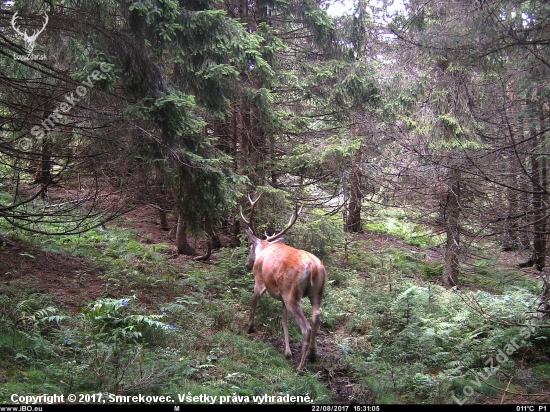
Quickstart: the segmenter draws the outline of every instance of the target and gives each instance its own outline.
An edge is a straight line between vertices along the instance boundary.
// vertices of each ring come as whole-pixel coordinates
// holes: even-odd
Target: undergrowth
[[[346,261],[339,245],[344,240],[333,236],[334,220],[319,218],[297,232],[294,243],[308,243],[307,230],[321,232],[316,249],[327,256],[328,284],[325,292],[317,363],[307,363],[304,373],[295,373],[293,363],[284,357],[280,302],[264,296],[259,303],[256,320],[259,333],[251,336],[245,333],[254,283],[252,275],[243,268],[248,252],[246,246],[221,249],[208,264],[191,262],[177,268],[168,260],[168,245],[145,245],[137,242],[133,231],[116,228],[97,228],[82,235],[48,238],[47,249],[82,256],[96,268],[105,285],[105,296],[89,303],[76,315],[57,305],[54,296],[38,294],[32,284],[17,283],[0,285],[0,399],[0,403],[11,403],[10,394],[76,393],[163,394],[178,399],[178,394],[249,397],[266,395],[307,395],[314,403],[455,403],[457,398],[471,404],[503,396],[499,388],[508,387],[515,392],[547,392],[550,381],[548,333],[544,327],[501,326],[528,324],[537,304],[540,282],[510,271],[497,270],[485,260],[473,264],[464,289],[446,289],[436,284],[442,269],[441,261],[428,261],[423,251],[392,248],[374,250],[366,240],[351,240]],[[400,236],[406,240],[424,239],[416,245],[433,245],[433,237],[420,238],[416,227],[399,225]],[[294,321],[289,323],[295,358],[299,352],[300,332]],[[16,233],[18,239],[42,248],[47,245],[40,235],[26,236]],[[393,234],[397,226],[379,225],[376,231]],[[304,313],[311,318],[310,303],[304,298]],[[330,386],[340,383],[343,389],[337,396]]]

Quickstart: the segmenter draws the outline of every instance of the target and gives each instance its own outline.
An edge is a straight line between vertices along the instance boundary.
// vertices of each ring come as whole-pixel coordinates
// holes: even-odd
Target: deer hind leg
[[[266,291],[266,286],[262,285],[255,284],[254,291],[254,293],[252,301],[252,306],[249,320],[248,329],[248,333],[253,333],[255,329],[254,326],[254,321],[256,310],[257,305],[259,300],[263,295]]]
[[[316,296],[310,297],[310,301],[312,306],[312,327],[309,357],[311,361],[315,361],[316,357],[316,337],[319,329],[321,313],[320,309],[322,297],[321,295],[314,295]]]
[[[300,327],[302,334],[302,348],[298,365],[297,364],[296,370],[300,370],[304,367],[307,353],[311,336],[311,327],[304,315],[300,301],[290,302],[285,302],[287,309]]]
[[[292,354],[289,343],[289,339],[288,320],[288,311],[284,302],[283,300],[282,306],[283,304],[282,319],[282,324],[284,333],[285,341],[285,348],[284,353],[286,357],[291,358]]]

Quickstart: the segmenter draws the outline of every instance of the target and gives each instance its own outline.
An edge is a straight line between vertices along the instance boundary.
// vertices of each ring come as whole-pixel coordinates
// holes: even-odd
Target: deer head
[[[240,208],[241,217],[248,227],[244,229],[250,241],[251,241],[250,254],[245,266],[250,271],[253,267],[256,253],[263,249],[268,245],[278,242],[284,242],[284,238],[283,235],[293,226],[302,210],[303,206],[298,210],[298,206],[297,203],[295,212],[291,217],[288,224],[284,229],[269,236],[265,233],[265,241],[262,242],[257,236],[256,230],[253,225],[254,208],[261,196],[261,193],[253,202],[249,194],[248,197],[251,207],[250,216],[248,220],[243,216],[242,207]]]

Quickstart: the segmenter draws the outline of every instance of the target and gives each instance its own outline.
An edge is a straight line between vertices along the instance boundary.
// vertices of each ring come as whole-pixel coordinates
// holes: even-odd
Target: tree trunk
[[[40,195],[41,199],[45,199],[47,195],[47,191],[48,187],[51,183],[52,176],[51,173],[53,165],[52,157],[51,130],[54,126],[53,123],[50,123],[51,126],[47,128],[48,132],[46,132],[40,141],[40,155],[34,178],[34,183],[42,186]],[[48,100],[44,102],[44,109],[42,112],[45,119],[49,119],[53,112],[53,105],[52,101]]]
[[[350,181],[350,196],[347,226],[346,230],[349,232],[354,232],[358,233],[362,232],[361,212],[362,192],[361,188],[362,182],[361,161],[362,163],[362,145],[357,150],[354,156]]]
[[[520,173],[518,162],[516,141],[522,141],[522,138],[517,138],[518,132],[514,123],[509,125],[510,135],[507,142],[509,147],[505,161],[508,179],[505,197],[506,196],[507,213],[502,242],[504,251],[517,250],[521,248],[521,243],[518,231],[518,219],[517,215],[520,211],[519,197],[518,192],[518,177]],[[514,94],[509,91],[508,98],[510,107],[507,119],[515,118],[516,114],[515,107],[513,103],[514,99]]]
[[[546,225],[545,208],[543,202],[544,195],[543,190],[542,178],[545,174],[543,165],[539,159],[538,147],[540,138],[537,135],[536,129],[533,124],[529,130],[530,139],[532,143],[532,147],[530,155],[531,165],[532,195],[532,205],[533,211],[532,220],[533,242],[533,252],[531,258],[526,262],[519,265],[521,267],[530,267],[534,265],[541,272],[545,265],[546,241]]]
[[[537,310],[541,315],[537,316],[542,320],[547,320],[550,316],[550,280],[547,275],[540,276],[544,282],[543,289]]]
[[[40,159],[37,170],[35,176],[34,183],[42,185],[41,199],[45,199],[47,195],[47,191],[48,187],[51,183],[52,177],[51,173],[52,167],[51,149],[50,147],[49,138],[47,135],[42,139]]]
[[[508,184],[509,186],[506,190],[507,213],[502,242],[504,251],[516,250],[520,249],[521,243],[518,233],[518,218],[514,217],[519,211],[518,193],[516,187],[517,168],[514,168],[512,164],[508,163],[509,177]]]
[[[444,271],[442,280],[445,285],[450,286],[454,286],[458,284],[459,268],[460,234],[459,219],[460,215],[460,174],[456,169],[452,168],[448,171],[447,188],[447,192],[442,207],[443,221],[445,226],[446,236],[446,244],[444,264]]]
[[[532,140],[531,162],[532,168],[533,194],[533,207],[534,211],[533,228],[534,239],[533,244],[533,255],[532,259],[537,269],[541,272],[545,266],[546,242],[546,207],[545,203],[546,175],[546,162],[544,157],[539,158],[540,154],[538,152],[540,142],[542,142],[542,135],[544,128],[544,121],[542,111],[542,104],[539,107],[539,122],[541,134],[537,135],[534,125],[530,130],[530,136]]]
[[[205,255],[198,256],[193,259],[195,261],[206,261],[210,259],[212,248],[212,241],[210,238],[207,242],[207,251],[205,254]]]
[[[542,270],[545,266],[545,260],[547,249],[547,222],[548,198],[547,163],[546,156],[541,156],[539,161],[540,167],[540,184],[541,196],[540,221],[539,232],[540,252],[538,261],[536,263],[538,270]],[[539,123],[540,135],[538,140],[541,145],[544,145],[546,140],[545,136],[546,124],[544,105],[541,100],[539,104]]]
[[[209,232],[209,238],[211,243],[211,247],[217,249],[221,248],[222,247],[222,243],[219,236],[216,232],[212,230],[212,231]]]
[[[233,219],[232,230],[232,238],[231,242],[232,246],[240,246],[241,244],[239,237],[241,230],[239,216],[235,215]]]
[[[521,231],[520,234],[520,239],[521,245],[524,250],[530,250],[532,241],[531,239],[530,222],[530,216],[526,212],[520,222]],[[520,204],[524,206],[523,210],[528,213],[528,204],[530,203],[529,196],[530,189],[529,184],[529,178],[525,174],[519,175],[519,182],[520,192],[519,197]],[[518,134],[520,138],[519,153],[528,153],[527,142],[524,142],[525,131],[523,118],[520,117],[519,122],[519,129]],[[525,155],[525,158],[520,160],[525,164],[528,164],[528,155]]]
[[[159,211],[160,225],[161,223],[161,229],[166,231],[169,230],[170,230],[167,219],[167,213],[165,210],[161,209]]]
[[[179,254],[189,255],[193,255],[195,252],[193,248],[188,244],[187,239],[186,233],[187,227],[187,222],[182,218],[181,213],[178,218],[176,237],[176,244],[177,250]]]

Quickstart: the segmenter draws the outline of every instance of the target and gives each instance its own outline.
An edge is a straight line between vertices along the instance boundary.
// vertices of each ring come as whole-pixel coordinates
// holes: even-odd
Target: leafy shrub
[[[235,283],[239,283],[240,278],[250,278],[250,273],[245,267],[245,263],[248,258],[249,249],[245,246],[241,246],[239,247],[221,249],[216,255],[216,265],[221,275]]]
[[[429,280],[434,279],[438,279],[442,277],[443,273],[444,267],[442,262],[437,261],[432,263],[425,263],[421,266],[420,271],[422,277]]]
[[[163,315],[143,315],[130,312],[135,296],[121,299],[103,298],[91,303],[69,326],[59,330],[57,336],[60,355],[65,361],[68,368],[64,371],[54,370],[50,372],[56,374],[74,389],[106,391],[117,394],[123,386],[128,391],[142,389],[155,384],[171,375],[171,371],[175,366],[169,366],[167,362],[154,362],[148,349],[156,330],[166,333],[176,327],[160,321]],[[143,374],[146,368],[148,374]]]
[[[338,217],[332,216],[327,216],[315,213],[313,219],[304,220],[298,221],[292,229],[292,233],[287,236],[289,240],[287,243],[297,248],[302,249],[314,254],[320,259],[324,261],[329,261],[331,251],[332,252],[343,243],[343,234],[341,226],[341,221]]]
[[[419,273],[423,265],[423,261],[419,257],[417,253],[412,251],[405,251],[395,250],[392,251],[393,259],[393,265],[398,269],[404,273],[410,275]]]
[[[171,329],[171,326],[160,321],[163,315],[143,315],[127,313],[126,307],[137,297],[133,296],[129,298],[117,299],[106,298],[100,299],[90,304],[83,314],[84,321],[92,326],[92,332],[94,337],[105,342],[137,342],[142,336],[145,329],[150,328]]]

